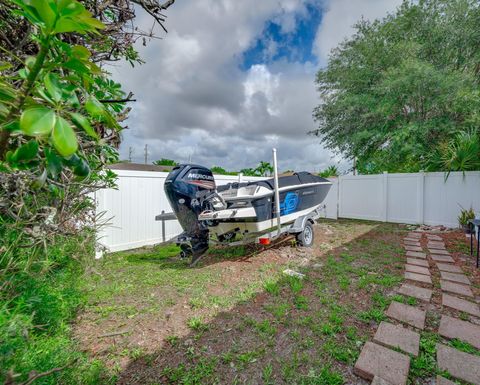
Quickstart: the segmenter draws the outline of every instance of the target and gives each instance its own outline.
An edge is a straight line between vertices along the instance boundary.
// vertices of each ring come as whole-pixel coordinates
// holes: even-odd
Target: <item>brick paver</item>
[[[420,238],[422,237],[422,233],[416,232],[410,232],[406,235],[409,237],[416,238]]]
[[[454,339],[456,338],[463,341],[468,343],[478,349],[480,349],[480,326],[459,319],[444,315],[442,315],[439,328],[439,334],[447,338]]]
[[[406,256],[409,257],[417,258],[426,259],[426,254],[422,252],[408,251],[407,250]]]
[[[450,255],[450,254],[447,250],[437,249],[433,249],[429,248],[429,250],[431,254],[440,255]]]
[[[431,255],[432,259],[437,262],[441,262],[454,263],[454,261],[450,256],[446,255]]]
[[[418,357],[420,336],[419,333],[410,330],[400,325],[396,325],[386,322],[381,322],[377,330],[373,339],[377,343],[395,348],[398,348],[407,353],[408,353]]]
[[[462,269],[458,266],[449,264],[441,263],[436,263],[437,266],[440,271],[443,271],[455,273],[463,273]]]
[[[427,243],[427,244],[435,247],[436,246],[440,246],[442,248],[446,247],[445,246],[444,242],[442,241],[437,241],[429,240]]]
[[[436,241],[442,241],[443,239],[439,236],[431,234],[426,234],[426,236],[429,240]]]
[[[405,250],[410,251],[421,252],[422,250],[422,248],[417,246],[414,246],[404,245]]]
[[[437,376],[436,381],[436,385],[457,385],[457,384],[441,376]]]
[[[435,252],[440,251],[440,255],[441,254],[446,250],[445,246],[435,245],[427,244],[427,248],[433,253],[437,253]]]
[[[448,281],[441,279],[440,281],[441,289],[444,291],[464,296],[469,297],[473,297],[473,293],[469,286]]]
[[[432,290],[420,287],[406,283],[405,283],[396,291],[400,294],[401,294],[419,299],[425,301],[429,302],[432,295]]]
[[[478,304],[468,301],[448,294],[442,293],[442,305],[448,307],[479,317],[480,317],[480,309]]]
[[[410,363],[410,358],[406,355],[397,352],[371,342],[366,342],[355,365],[354,370],[355,374],[368,380],[372,380],[376,376],[380,377],[393,385],[406,385]]]
[[[404,244],[410,246],[412,246],[421,247],[421,246],[420,242],[416,241],[408,240],[404,240]]]
[[[430,272],[429,272],[428,268],[423,267],[415,265],[406,264],[405,267],[406,271],[409,272],[430,276]]]
[[[454,282],[461,283],[466,285],[470,285],[471,283],[467,276],[463,274],[454,273],[441,271],[440,274],[441,274],[441,278],[447,280]]]
[[[404,243],[412,242],[419,243],[420,239],[414,238],[405,238],[403,239]]]
[[[371,381],[371,385],[392,385],[392,383],[378,376],[375,376],[372,382]],[[454,385],[456,385],[455,383]]]
[[[391,318],[406,323],[419,329],[423,329],[424,328],[426,312],[422,310],[412,306],[393,301],[390,305],[385,314]]]
[[[407,258],[407,264],[420,266],[425,267],[429,267],[428,261],[426,260],[419,259],[413,258]]]
[[[405,279],[407,279],[413,281],[429,284],[433,284],[432,283],[430,276],[428,276],[421,274],[414,273],[407,271],[404,274]]]
[[[480,384],[480,357],[471,354],[465,353],[453,348],[441,344],[437,344],[437,361],[439,369],[447,371],[451,375],[456,378],[468,382],[476,384]]]

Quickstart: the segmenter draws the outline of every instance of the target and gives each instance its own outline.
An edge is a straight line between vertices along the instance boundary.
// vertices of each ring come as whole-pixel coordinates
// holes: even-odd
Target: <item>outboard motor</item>
[[[203,211],[210,208],[208,199],[204,199],[216,191],[215,181],[212,173],[209,169],[202,166],[189,164],[183,164],[175,167],[169,174],[165,182],[164,188],[169,202],[179,221],[184,231],[186,236],[185,240],[190,242],[192,248],[184,247],[187,245],[181,245],[184,254],[192,254],[192,265],[196,263],[201,256],[208,248],[209,233],[208,228],[204,223],[198,221],[198,215]]]

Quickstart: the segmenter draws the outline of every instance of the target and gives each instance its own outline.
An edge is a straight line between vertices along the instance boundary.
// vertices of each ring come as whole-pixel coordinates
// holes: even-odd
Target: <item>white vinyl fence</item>
[[[338,197],[339,209],[338,217],[362,219],[399,223],[438,225],[453,227],[458,227],[457,218],[462,207],[466,209],[472,207],[479,215],[480,205],[480,172],[468,172],[464,174],[460,172],[451,173],[446,181],[444,172],[429,173],[390,174],[351,176],[343,176],[339,178],[339,193]]]
[[[451,173],[446,183],[444,173],[383,174],[375,175],[345,176],[331,179],[333,184],[325,201],[325,217],[333,219],[340,217],[399,223],[457,226],[457,217],[461,208],[474,208],[479,214],[480,206],[480,172],[467,172],[464,177],[462,173]],[[155,215],[172,212],[162,187],[168,174],[167,172],[114,170],[118,174],[117,189],[106,189],[96,193],[98,213],[103,213],[103,220],[109,222],[101,229],[99,242],[110,251],[120,251],[162,242],[162,221],[155,221]],[[177,220],[165,221],[165,238],[170,239],[182,231]],[[214,175],[217,185],[238,181],[238,177],[234,176]],[[243,177],[243,181],[262,180],[257,177]]]

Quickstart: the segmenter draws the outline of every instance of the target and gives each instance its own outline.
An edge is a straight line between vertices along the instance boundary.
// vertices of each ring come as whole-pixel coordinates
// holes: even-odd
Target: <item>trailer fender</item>
[[[296,219],[292,226],[288,231],[288,232],[293,234],[300,233],[302,232],[307,222],[309,222],[313,225],[315,223],[313,218],[311,214],[309,214],[300,217]]]

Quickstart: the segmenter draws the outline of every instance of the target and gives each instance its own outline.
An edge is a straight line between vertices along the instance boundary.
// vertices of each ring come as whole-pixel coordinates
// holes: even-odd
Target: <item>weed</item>
[[[359,320],[369,323],[370,321],[374,321],[378,323],[386,319],[386,317],[383,310],[381,309],[376,308],[372,308],[366,311],[359,312],[357,316]]]
[[[330,357],[332,357],[339,361],[349,364],[353,363],[358,357],[358,349],[355,344],[351,342],[343,343],[343,344],[333,339],[329,339],[324,343],[323,348],[324,352]]]
[[[270,294],[276,296],[278,296],[280,292],[280,288],[277,282],[272,280],[269,280],[264,283],[264,289]]]
[[[311,370],[307,376],[303,377],[300,383],[302,385],[342,385],[345,381],[341,373],[334,370],[330,369],[330,367],[325,367],[321,369],[320,374],[316,374],[314,370]]]
[[[439,340],[439,336],[437,334],[429,332],[425,332],[421,334],[420,341],[420,352],[418,356],[412,358],[411,363],[410,378],[422,378],[431,376],[435,374],[437,366],[436,365],[436,345]]]
[[[194,316],[194,317],[189,318],[187,322],[187,326],[193,330],[198,331],[205,331],[207,328],[208,330],[208,325],[204,323],[200,317],[198,317]]]
[[[174,335],[171,335],[166,337],[166,341],[172,346],[176,346],[177,345],[179,341],[179,337]]]
[[[480,355],[480,352],[470,344],[463,341],[456,339],[454,339],[449,342],[449,345],[457,349],[466,353],[474,354],[475,355]]]
[[[270,321],[266,319],[267,320],[261,321],[263,322],[256,323],[255,327],[257,331],[258,332],[263,335],[269,336],[270,337],[275,335],[277,331],[275,327],[275,326],[272,325]]]
[[[287,315],[287,314],[291,307],[289,304],[285,303],[280,303],[282,304],[269,305],[265,306],[265,309],[271,313],[275,318],[279,320]]]
[[[262,378],[265,384],[273,384],[272,380],[273,374],[273,366],[270,364],[269,364],[265,366],[262,371]]]
[[[303,288],[303,280],[297,277],[288,277],[288,283],[290,288],[294,294],[299,294]]]
[[[308,300],[305,296],[297,295],[294,300],[296,308],[300,310],[308,311]]]

